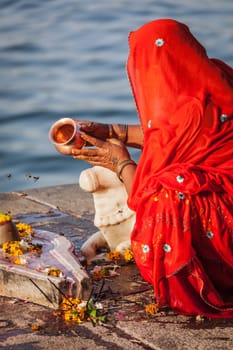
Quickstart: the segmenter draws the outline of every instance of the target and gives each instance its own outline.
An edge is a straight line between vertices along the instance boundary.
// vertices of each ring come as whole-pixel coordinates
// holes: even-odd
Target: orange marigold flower
[[[159,309],[157,304],[155,303],[151,303],[149,304],[148,304],[145,306],[145,310],[147,314],[152,315],[154,315],[158,312],[158,308]]]
[[[32,326],[31,327],[33,331],[37,331],[40,330],[40,325],[36,324],[32,324]]]
[[[78,323],[79,325],[85,318],[86,304],[85,302],[81,302],[81,300],[77,298],[68,297],[63,299],[60,307],[63,314],[63,317],[65,321],[74,321]]]
[[[124,251],[124,259],[126,262],[130,262],[134,261],[134,258],[133,253],[131,249],[128,249]]]
[[[120,252],[115,250],[116,251],[112,251],[107,254],[107,258],[112,261],[117,261],[121,260],[121,257]]]

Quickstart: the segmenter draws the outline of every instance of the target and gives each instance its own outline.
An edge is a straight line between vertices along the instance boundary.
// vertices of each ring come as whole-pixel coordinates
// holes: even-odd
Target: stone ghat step
[[[68,295],[87,301],[91,293],[92,287],[91,280],[86,271],[80,263],[77,257],[73,253],[74,249],[72,243],[63,236],[48,231],[40,230],[34,230],[33,244],[42,244],[42,252],[40,255],[31,253],[27,253],[23,255],[27,261],[27,265],[20,265],[14,264],[4,256],[2,249],[0,249],[0,295],[10,297],[21,299],[52,308],[57,309],[64,295]],[[55,267],[63,272],[62,276],[56,277],[47,275],[44,271],[48,267]]]

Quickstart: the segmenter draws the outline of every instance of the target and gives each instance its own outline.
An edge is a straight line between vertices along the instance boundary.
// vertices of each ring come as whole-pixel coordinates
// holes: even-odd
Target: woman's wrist
[[[137,166],[137,164],[131,159],[127,159],[122,161],[117,165],[116,173],[120,181],[123,182],[122,175],[123,170],[128,166]]]
[[[128,125],[126,124],[117,124],[116,127],[117,127],[117,131],[118,139],[125,144],[127,143],[128,129]]]
[[[128,133],[128,125],[126,124],[108,124],[108,138],[115,138],[119,140],[125,144],[127,143]]]

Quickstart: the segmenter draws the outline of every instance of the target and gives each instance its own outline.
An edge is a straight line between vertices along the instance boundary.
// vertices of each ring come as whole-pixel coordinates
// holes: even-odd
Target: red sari
[[[205,50],[190,32],[187,26],[173,20],[165,19],[150,22],[129,35],[130,52],[127,64],[128,73],[140,120],[144,133],[144,144],[134,180],[132,191],[128,200],[129,207],[136,212],[136,222],[131,238],[135,260],[145,280],[153,284],[156,299],[160,307],[170,306],[175,312],[188,315],[201,315],[209,317],[233,317],[233,69],[220,60],[208,58]]]

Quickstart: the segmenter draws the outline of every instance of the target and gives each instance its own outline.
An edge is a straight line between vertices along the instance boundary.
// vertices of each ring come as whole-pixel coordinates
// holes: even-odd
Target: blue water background
[[[233,0],[227,0],[175,0],[158,1],[154,0],[79,0],[0,0],[0,192],[14,191],[61,184],[77,183],[81,170],[88,167],[87,163],[59,154],[48,139],[48,129],[60,117],[69,116],[80,119],[88,119],[103,122],[116,122],[137,123],[137,116],[125,68],[128,51],[128,33],[148,21],[163,17],[173,18],[187,23],[194,35],[204,44],[210,57],[218,57],[230,65],[233,65]],[[137,159],[138,153],[133,151],[132,155]]]

